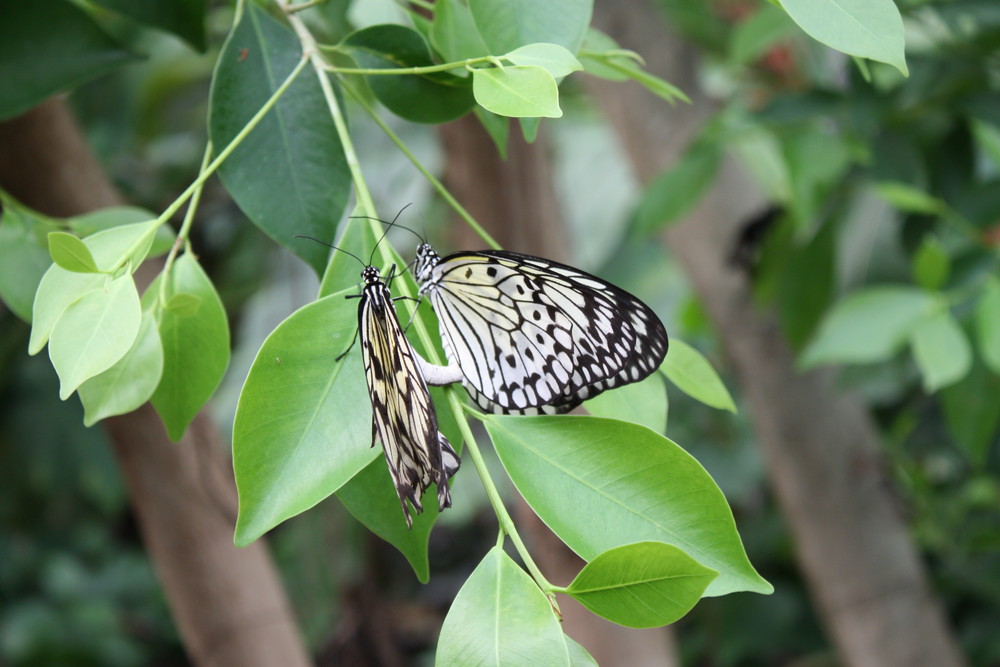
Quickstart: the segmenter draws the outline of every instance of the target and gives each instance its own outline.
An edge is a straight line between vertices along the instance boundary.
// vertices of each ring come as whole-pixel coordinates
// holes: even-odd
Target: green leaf
[[[482,125],[489,135],[497,149],[498,154],[502,160],[506,160],[507,154],[507,147],[510,128],[510,122],[509,118],[497,115],[476,105],[474,112]]]
[[[156,219],[157,215],[145,209],[129,206],[118,206],[105,208],[85,214],[67,219],[66,222],[73,233],[79,237],[86,237],[101,231],[112,228],[140,222],[150,222]],[[162,224],[157,227],[147,257],[154,257],[162,255],[169,251],[177,237],[170,225]]]
[[[542,2],[531,0],[469,0],[469,7],[479,32],[493,54],[507,53],[525,45],[541,42],[559,44],[574,54],[578,51],[591,21],[593,0],[549,0]]]
[[[638,237],[646,238],[655,232],[680,219],[697,204],[707,189],[711,185],[718,170],[722,154],[717,144],[710,141],[698,141],[691,145],[677,162],[659,175],[646,187],[636,211],[631,231]]]
[[[502,68],[481,68],[473,70],[473,90],[476,102],[489,111],[499,115],[511,117],[544,117],[557,118],[563,116],[559,104],[557,85],[551,74],[543,68],[535,66],[511,66]]]
[[[565,637],[570,659],[570,664],[574,667],[598,667],[597,661],[588,653],[584,647],[570,637]]]
[[[982,150],[993,162],[995,166],[1000,167],[1000,127],[992,123],[977,119],[972,119],[971,124],[973,135]]]
[[[178,293],[171,296],[167,301],[164,308],[175,316],[181,318],[193,317],[198,311],[202,303],[202,299],[198,296],[193,294]]]
[[[984,363],[995,373],[1000,374],[1000,280],[992,275],[987,281],[977,304],[975,314],[975,328],[979,350]]]
[[[706,595],[716,596],[738,591],[769,593],[774,589],[754,571],[746,556],[725,497],[702,466],[675,443],[644,427],[614,420],[573,416],[515,417],[490,415],[483,420],[504,466],[521,495],[541,519],[577,554],[589,561],[608,549],[642,541],[656,541],[676,545],[702,564],[721,573],[709,586]]]
[[[85,410],[84,423],[88,427],[107,417],[132,412],[149,400],[159,383],[163,368],[163,350],[157,329],[155,319],[149,310],[142,315],[139,331],[132,346],[122,358],[107,370],[89,379],[79,387],[78,392]]]
[[[96,265],[94,259],[86,245],[78,237],[65,232],[55,231],[48,234],[48,244],[49,252],[55,264],[69,271],[77,273],[100,273],[101,271]]]
[[[54,221],[20,205],[0,192],[3,209],[0,219],[0,297],[13,313],[26,322],[31,322],[34,298],[43,275],[52,264],[47,248],[47,233],[57,228]]]
[[[875,189],[880,196],[898,210],[909,213],[939,215],[947,211],[947,205],[941,200],[932,196],[917,188],[906,183],[891,181],[884,181],[876,184]]]
[[[434,18],[430,33],[431,44],[441,55],[446,63],[475,58],[491,54],[478,31],[468,7],[457,0],[437,0],[434,4]]]
[[[984,468],[989,461],[1000,420],[1000,410],[996,410],[996,398],[1000,393],[1000,375],[990,371],[984,364],[974,363],[969,374],[957,382],[942,389],[940,395],[943,411],[949,430],[957,442],[977,468]]]
[[[585,72],[594,76],[614,81],[627,81],[629,77],[619,69],[608,67],[605,63],[610,59],[614,59],[620,64],[625,64],[631,59],[620,55],[623,49],[614,39],[595,28],[590,27],[586,34],[583,46],[579,54]],[[618,55],[612,55],[617,51]]]
[[[893,65],[906,77],[908,73],[904,50],[904,33],[903,24],[899,11],[892,0],[781,0],[781,4],[791,17],[805,32],[818,41],[844,53]]]
[[[789,18],[788,14],[779,7],[772,5],[762,5],[754,14],[747,19],[738,23],[732,32],[729,47],[729,60],[734,64],[743,65],[756,60],[777,44],[794,32],[796,26]]]
[[[371,75],[367,80],[374,94],[390,111],[410,121],[422,123],[441,123],[453,120],[469,112],[475,104],[467,77],[458,77],[450,73],[441,72],[419,75]],[[339,48],[348,53],[361,67],[369,69],[393,69],[434,65],[427,44],[422,35],[411,28],[395,24],[373,26],[353,33],[344,39]]]
[[[162,380],[150,400],[163,421],[172,440],[179,441],[191,421],[217,388],[229,363],[229,333],[226,313],[212,283],[191,253],[185,253],[176,260],[166,276],[161,275],[144,294],[144,305],[151,308],[160,295],[161,281],[166,279],[165,296],[167,306],[178,295],[184,295],[183,301],[199,300],[198,307],[189,313],[187,309],[163,308],[159,314],[159,334],[162,341],[164,357]]]
[[[440,667],[476,665],[480,667],[529,664],[550,666],[570,664],[569,650],[559,622],[548,600],[531,578],[498,547],[493,547],[462,587],[452,604],[440,631],[435,663]]]
[[[614,548],[600,554],[585,566],[565,591],[595,614],[619,624],[637,628],[647,628],[670,624],[682,618],[699,600],[707,587],[718,573],[701,565],[677,547],[659,542],[646,541]]]
[[[10,0],[2,4],[0,26],[0,105],[0,120],[15,116],[29,109],[55,93],[69,89],[134,59],[134,55],[109,38],[84,11],[72,3],[64,0],[32,0],[28,3]]]
[[[575,71],[581,71],[583,67],[573,54],[563,47],[557,44],[537,43],[523,46],[502,56],[514,64],[522,66],[538,66],[549,72],[551,76],[557,79],[568,75]]]
[[[141,312],[137,290],[131,275],[124,275],[108,283],[105,287],[91,290],[66,308],[53,327],[49,344],[50,359],[60,379],[60,399],[65,400],[85,381],[108,370],[125,355],[133,345],[140,327]],[[107,279],[101,276],[102,283]]]
[[[431,486],[424,495],[424,512],[413,515],[413,529],[407,528],[402,508],[384,456],[378,456],[336,491],[339,498],[351,514],[375,534],[398,549],[406,558],[421,583],[426,583],[430,576],[428,550],[429,535],[439,515],[436,494],[436,486]],[[375,448],[381,453],[381,448],[377,444]]]
[[[932,236],[928,236],[922,242],[913,259],[913,272],[916,282],[922,287],[928,290],[937,290],[944,286],[947,281],[950,270],[950,259],[948,253],[937,239]]]
[[[584,406],[592,415],[623,420],[639,424],[659,433],[665,433],[667,421],[667,393],[663,380],[656,372],[640,382],[627,384],[610,391],[606,391],[587,401]]]
[[[199,51],[205,51],[205,28],[206,0],[145,0],[137,2],[136,0],[94,0],[95,3],[118,12],[139,22],[174,34],[185,40]]]
[[[223,184],[249,219],[276,242],[288,248],[321,274],[330,250],[316,243],[303,243],[294,237],[297,233],[321,239],[333,238],[337,222],[347,205],[352,181],[344,153],[317,77],[307,70],[286,90],[280,101],[221,166],[219,172]],[[301,47],[295,35],[252,3],[247,3],[243,16],[224,45],[213,76],[209,116],[210,135],[217,152],[227,146],[271,96],[301,60]]]
[[[669,350],[660,369],[676,387],[698,401],[715,408],[736,412],[735,404],[721,379],[706,358],[698,351],[683,341],[674,338],[670,342]]]
[[[828,363],[869,363],[888,359],[906,342],[913,327],[934,309],[936,301],[933,295],[921,289],[904,286],[883,286],[860,290],[839,301],[829,312],[820,325],[818,333],[803,353],[800,360],[801,365],[806,368]]]
[[[44,347],[57,320],[69,306],[86,294],[105,285],[104,275],[72,273],[52,263],[43,276],[38,286],[33,307],[31,337],[29,343],[29,354],[35,355]],[[99,267],[111,268],[131,260],[133,271],[149,249],[156,232],[155,220],[112,228],[82,239]]]
[[[926,392],[930,393],[942,387],[955,383],[966,375],[971,367],[972,357],[968,341],[960,326],[943,303],[934,312],[918,321],[915,325],[910,335],[914,356],[923,376],[923,385]]]
[[[237,546],[244,546],[284,520],[310,508],[343,486],[377,457],[382,458],[381,450],[372,447],[372,417],[358,345],[339,362],[336,357],[346,351],[357,331],[357,304],[344,298],[355,290],[349,289],[314,302],[293,313],[272,332],[260,348],[241,391],[233,429],[233,461],[239,497],[239,513],[235,537]]]

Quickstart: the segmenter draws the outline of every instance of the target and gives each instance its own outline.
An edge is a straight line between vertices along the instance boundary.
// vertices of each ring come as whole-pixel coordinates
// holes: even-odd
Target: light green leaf
[[[559,621],[547,599],[531,578],[498,547],[493,547],[461,588],[446,617],[439,636],[435,662],[439,667],[476,665],[481,667],[530,664],[551,666],[570,665],[570,655]]]
[[[939,215],[947,211],[947,206],[942,200],[938,199],[911,185],[905,183],[892,181],[884,181],[876,184],[875,189],[880,196],[898,210],[909,213]]]
[[[452,62],[479,57],[491,54],[478,31],[468,7],[458,0],[437,0],[434,4],[434,18],[430,33],[431,44],[441,55],[446,62]]]
[[[584,405],[588,412],[594,416],[612,418],[631,422],[645,426],[658,433],[665,433],[667,421],[667,393],[663,380],[658,373],[654,373],[640,382],[627,384],[610,391],[606,391],[587,401]]]
[[[1000,127],[992,123],[977,119],[972,119],[971,128],[976,141],[982,150],[993,162],[995,166],[1000,167]]]
[[[26,322],[31,322],[34,298],[42,277],[52,263],[46,244],[46,233],[57,228],[55,221],[22,206],[0,192],[3,209],[0,221],[0,297],[13,313]]]
[[[774,589],[754,571],[746,556],[725,497],[701,465],[673,442],[650,430],[631,423],[593,417],[569,416],[515,417],[491,415],[483,420],[504,466],[523,498],[557,536],[587,561],[612,548],[642,541],[656,541],[676,545],[702,564],[720,572],[705,593],[713,597],[736,591],[770,592]]]
[[[536,43],[523,46],[502,56],[516,65],[525,66],[533,65],[544,68],[556,79],[566,76],[575,71],[581,71],[583,67],[573,54],[564,47],[556,44]]]
[[[541,2],[534,0],[469,0],[468,4],[479,32],[493,55],[507,53],[521,46],[540,42],[559,44],[574,53],[579,49],[591,20],[593,0],[548,0]]]
[[[339,362],[337,357],[348,349],[357,329],[357,304],[343,297],[356,291],[351,288],[314,302],[293,313],[272,332],[261,347],[247,377],[240,396],[233,429],[233,461],[239,497],[239,512],[234,543],[242,547],[283,521],[315,505],[353,478],[377,457],[382,458],[380,449],[372,446],[372,417],[358,345]]]
[[[65,400],[85,381],[108,370],[127,353],[136,339],[140,326],[141,312],[137,290],[131,275],[125,275],[108,283],[105,287],[92,290],[67,307],[53,327],[49,344],[49,356],[60,379],[60,399]]]
[[[598,667],[598,663],[587,651],[584,647],[570,637],[566,636],[565,639],[567,646],[572,667]]]
[[[148,210],[130,206],[117,206],[97,210],[89,213],[67,219],[66,222],[73,233],[79,237],[84,238],[101,231],[129,224],[153,221],[158,217]],[[157,226],[147,257],[154,257],[162,255],[169,251],[176,238],[174,230],[167,224],[162,224]]]
[[[736,407],[728,391],[713,367],[701,353],[683,341],[676,339],[671,339],[669,350],[660,369],[677,388],[700,402],[715,408],[736,412]]]
[[[473,70],[473,91],[476,101],[484,108],[499,115],[511,117],[544,117],[557,118],[563,116],[559,105],[557,85],[551,74],[543,68],[535,66],[512,66],[501,68],[481,68]]]
[[[165,306],[165,310],[170,311],[174,315],[181,318],[191,317],[195,315],[200,307],[202,302],[201,298],[193,294],[179,293],[169,297]]]
[[[802,354],[800,364],[806,368],[828,363],[869,363],[888,359],[906,342],[914,325],[934,310],[937,301],[933,295],[921,289],[905,286],[883,286],[863,289],[844,298],[833,307],[823,320],[815,337]]]
[[[928,235],[922,242],[913,259],[913,273],[917,283],[922,287],[929,290],[938,290],[947,282],[950,270],[950,259],[947,252],[936,238]]]
[[[910,337],[916,362],[922,373],[924,390],[929,393],[962,379],[968,372],[971,366],[972,358],[969,343],[962,329],[943,303],[936,311],[918,321],[913,329]]]
[[[89,379],[79,387],[78,392],[85,409],[84,424],[88,427],[105,418],[134,411],[150,399],[161,378],[163,366],[163,351],[153,314],[147,310],[142,316],[140,328],[135,341],[125,356],[104,372]]]
[[[646,628],[670,624],[682,618],[698,601],[711,581],[718,576],[717,572],[700,564],[677,547],[659,542],[646,541],[614,548],[600,554],[585,566],[565,591],[595,614],[627,627]]]
[[[988,279],[977,304],[975,314],[975,322],[978,346],[984,363],[995,373],[1000,374],[1000,281],[994,276]]]
[[[176,310],[165,308],[159,313],[159,333],[163,344],[164,360],[162,379],[151,399],[171,438],[176,441],[181,438],[188,425],[218,386],[229,363],[229,333],[226,313],[211,281],[191,253],[185,253],[176,260],[167,276],[161,275],[150,287],[144,296],[144,302],[149,308],[160,293],[160,281],[166,279],[165,297],[168,305],[176,294],[199,299],[199,305],[191,314],[185,309]]]
[[[57,265],[69,271],[76,273],[97,273],[101,272],[96,265],[94,259],[86,245],[78,237],[65,232],[55,231],[48,234],[48,244],[50,256]]]
[[[898,9],[892,0],[782,0],[781,4],[791,17],[805,32],[818,41],[844,53],[887,63],[897,68],[904,76],[908,74],[904,50],[904,34],[903,23]]]

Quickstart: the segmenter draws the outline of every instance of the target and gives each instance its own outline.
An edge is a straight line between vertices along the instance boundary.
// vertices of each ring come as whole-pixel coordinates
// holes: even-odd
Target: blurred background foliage
[[[720,107],[681,162],[643,193],[597,110],[572,78],[563,86],[565,118],[548,126],[556,184],[569,225],[570,246],[576,265],[599,272],[651,302],[674,335],[699,345],[724,370],[716,340],[739,332],[713,332],[672,258],[647,238],[683,215],[709,186],[723,150],[742,156],[775,206],[752,223],[732,256],[754,276],[760,301],[777,308],[790,341],[803,348],[829,306],[848,291],[873,283],[926,284],[947,290],[964,330],[973,338],[970,295],[988,272],[996,275],[1000,220],[1000,12],[992,0],[902,0],[911,77],[874,63],[860,67],[803,36],[777,7],[752,0],[657,0],[665,22],[701,51],[700,83]],[[100,429],[84,429],[77,399],[59,403],[54,372],[46,359],[26,357],[29,326],[0,310],[0,660],[10,664],[181,664],[185,657],[130,514],[112,455]],[[974,665],[1000,663],[1000,447],[1000,378],[976,355],[962,379],[928,396],[909,351],[878,363],[843,368],[841,385],[862,392],[881,428],[898,496],[964,649]],[[456,509],[444,515],[431,540],[432,583],[420,587],[400,555],[364,531],[334,499],[284,524],[272,533],[271,545],[310,648],[325,663],[348,661],[354,613],[390,613],[410,655],[429,661],[438,624],[457,588],[495,538],[489,512],[469,476],[456,482]],[[728,496],[752,562],[776,587],[774,596],[736,595],[704,600],[677,627],[684,664],[834,664],[834,658],[793,561],[795,548],[767,487],[746,417],[711,410],[672,390],[669,434],[704,464]],[[94,149],[129,203],[159,212],[194,178],[203,152],[210,74],[232,17],[232,7],[213,2],[206,20],[207,51],[200,54],[175,37],[101,13],[106,29],[146,58],[77,88],[69,98]],[[250,226],[216,181],[206,191],[192,239],[232,318],[235,352],[226,382],[212,403],[221,429],[228,434],[239,386],[262,339],[283,317],[315,295],[315,276]],[[386,211],[412,202],[434,237],[448,213],[376,129],[356,113],[354,132],[377,200]],[[360,25],[401,18],[392,2],[331,3],[309,13],[331,40]],[[433,127],[393,124],[432,171],[443,160]],[[378,587],[377,611],[358,603]]]

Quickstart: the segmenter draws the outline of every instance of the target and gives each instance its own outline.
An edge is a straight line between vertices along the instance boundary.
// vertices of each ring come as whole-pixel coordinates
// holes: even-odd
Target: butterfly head
[[[371,265],[367,265],[360,274],[366,286],[374,285],[382,282],[382,280],[379,269]]]
[[[426,283],[431,277],[431,273],[434,267],[441,261],[439,256],[428,243],[421,243],[417,248],[415,258],[414,269],[413,273],[417,281],[421,283]]]

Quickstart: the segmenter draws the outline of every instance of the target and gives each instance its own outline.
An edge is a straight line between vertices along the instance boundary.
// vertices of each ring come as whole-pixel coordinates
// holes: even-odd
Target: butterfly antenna
[[[367,266],[363,260],[349,251],[307,235],[295,235],[295,238],[309,239],[320,244],[349,255],[358,261],[364,266]]]

